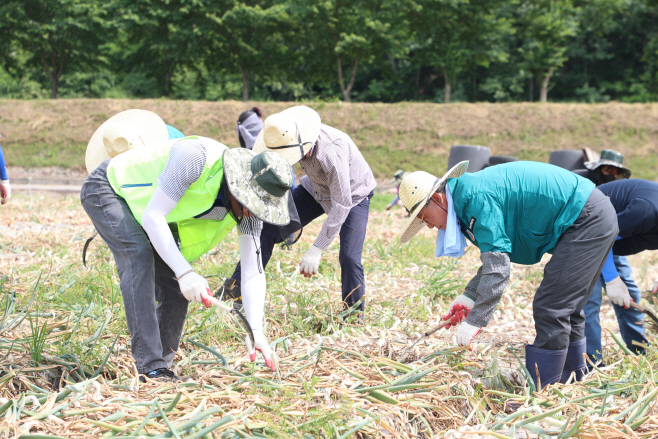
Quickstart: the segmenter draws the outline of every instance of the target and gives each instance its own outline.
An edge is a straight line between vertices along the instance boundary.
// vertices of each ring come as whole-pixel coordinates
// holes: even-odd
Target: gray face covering
[[[237,124],[237,129],[238,137],[242,146],[249,150],[253,149],[254,144],[258,135],[263,128],[263,122],[259,116],[255,113],[254,113],[242,122]]]

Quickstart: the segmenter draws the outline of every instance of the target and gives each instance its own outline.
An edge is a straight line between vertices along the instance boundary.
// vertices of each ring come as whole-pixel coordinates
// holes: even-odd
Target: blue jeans
[[[585,332],[587,340],[587,355],[594,361],[601,360],[602,356],[600,312],[602,297],[602,290],[606,285],[601,275],[584,309],[586,319]],[[634,345],[633,341],[648,344],[645,334],[645,329],[642,325],[644,314],[633,308],[626,308],[613,304],[621,335],[628,348],[636,354],[644,354],[645,349],[639,346]],[[631,276],[632,268],[625,256],[613,256],[614,262],[621,279],[627,287],[631,297],[637,304],[640,300],[642,294]]]
[[[365,199],[351,209],[339,232],[340,245],[339,252],[339,261],[341,269],[342,297],[345,306],[350,307],[356,304],[365,294],[365,282],[364,269],[361,261],[362,253],[368,221],[370,201],[373,195],[372,191]],[[297,185],[292,192],[293,199],[299,215],[302,228],[315,219],[325,214],[323,208],[303,186]],[[261,235],[261,254],[263,267],[266,267],[271,257],[275,244],[283,242],[278,227],[264,223]],[[240,286],[241,278],[241,266],[239,262],[232,276]],[[364,301],[359,305],[358,310],[364,311],[365,306]]]

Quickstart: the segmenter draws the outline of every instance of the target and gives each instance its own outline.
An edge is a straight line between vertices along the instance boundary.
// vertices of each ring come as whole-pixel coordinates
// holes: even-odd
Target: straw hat
[[[157,114],[146,110],[132,109],[116,114],[101,125],[92,136],[87,147],[85,159],[87,171],[90,173],[104,161],[112,158],[128,150],[155,142],[168,140],[168,132],[165,123]]]
[[[584,163],[586,168],[593,171],[599,167],[604,165],[608,165],[620,168],[623,178],[626,179],[630,178],[631,174],[630,169],[623,166],[623,155],[615,150],[602,150],[599,160],[594,162],[590,161]]]
[[[399,191],[400,198],[406,209],[410,211],[410,218],[402,233],[400,239],[401,243],[406,243],[422,228],[424,224],[417,216],[420,211],[427,203],[432,195],[436,192],[443,192],[448,179],[456,178],[464,174],[468,166],[469,161],[462,161],[449,170],[443,177],[438,178],[424,171],[417,171],[406,175],[402,181]]]
[[[223,156],[223,166],[230,193],[245,207],[254,215],[264,222],[279,226],[286,225],[291,221],[288,208],[288,197],[289,191],[292,187],[293,177],[291,168],[287,161],[278,154],[270,151],[265,151],[259,154],[244,148],[232,148],[224,151]]]
[[[263,128],[256,139],[253,149],[257,154],[269,149],[283,156],[291,165],[298,162],[313,147],[320,133],[321,120],[319,114],[314,110],[306,106],[296,106],[272,115],[265,119]]]

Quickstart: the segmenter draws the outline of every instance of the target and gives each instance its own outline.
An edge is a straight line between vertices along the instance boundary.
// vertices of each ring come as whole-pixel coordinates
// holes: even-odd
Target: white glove
[[[456,341],[458,346],[465,346],[470,345],[474,337],[478,335],[482,330],[481,328],[471,325],[464,321],[459,327],[456,333]]]
[[[302,258],[300,265],[300,271],[304,276],[309,277],[317,273],[319,268],[319,265],[322,254],[322,250],[314,245],[312,245]]]
[[[245,339],[245,343],[249,353],[251,362],[255,361],[257,357],[256,351],[260,351],[264,358],[267,366],[272,372],[276,372],[276,367],[275,363],[272,358],[272,351],[262,331],[260,330],[252,330],[255,340],[255,344],[256,345],[252,346],[252,342],[248,334]]]
[[[9,182],[9,180],[0,180],[1,205],[2,204],[3,205],[7,203],[11,197],[11,190]]]
[[[450,324],[446,325],[446,329],[448,329],[452,326],[456,326],[456,324],[461,322],[465,320],[468,315],[470,311],[474,306],[474,301],[466,295],[462,294],[457,299],[453,301],[448,310],[448,314],[443,317],[443,320],[450,320]]]
[[[178,281],[182,294],[188,301],[202,303],[210,298],[209,293],[209,286],[205,278],[193,271],[182,276]]]
[[[624,308],[628,309],[632,300],[628,291],[628,289],[624,282],[621,280],[620,276],[618,276],[611,281],[606,283],[606,292],[610,300],[615,304],[619,306],[623,306]]]

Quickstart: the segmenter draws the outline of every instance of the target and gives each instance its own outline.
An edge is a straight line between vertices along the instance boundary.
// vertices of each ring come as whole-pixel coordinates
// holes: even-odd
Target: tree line
[[[620,101],[645,102],[658,99],[658,0],[192,0],[2,0],[0,7],[0,97],[11,98],[83,97],[266,100],[335,100],[373,102],[424,101],[437,102],[569,101],[592,102]]]

